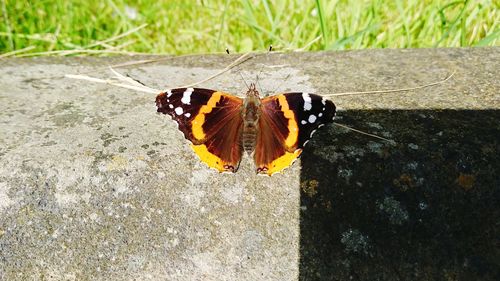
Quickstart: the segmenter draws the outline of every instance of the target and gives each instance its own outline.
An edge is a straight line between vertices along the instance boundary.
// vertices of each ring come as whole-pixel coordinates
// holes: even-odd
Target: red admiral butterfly
[[[253,153],[254,160],[257,167],[257,173],[272,175],[291,165],[300,155],[304,146],[312,136],[316,129],[334,120],[336,109],[334,103],[318,95],[303,93],[287,93],[261,98],[253,83],[249,88],[244,99],[223,92],[200,88],[180,88],[168,90],[159,94],[156,98],[157,111],[171,116],[178,124],[185,137],[192,143],[192,148],[202,161],[221,172],[227,171],[236,172],[244,152]]]

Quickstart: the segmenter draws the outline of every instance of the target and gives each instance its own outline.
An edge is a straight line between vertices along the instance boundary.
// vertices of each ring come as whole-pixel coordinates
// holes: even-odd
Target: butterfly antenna
[[[261,68],[256,76],[256,85],[258,85],[259,86],[262,93],[263,93],[263,89],[260,83],[259,78],[262,72],[265,65],[266,64],[262,64]],[[273,48],[272,45],[269,45],[269,48],[267,53],[266,56],[268,56],[271,52]]]
[[[290,78],[291,74],[287,74],[287,75],[283,80],[282,78],[282,82],[277,86],[273,89],[272,93],[276,93],[277,90]]]
[[[144,83],[137,79],[133,78],[130,74],[126,74],[126,78],[127,77],[144,86],[146,86]]]
[[[240,70],[238,68],[238,72],[243,81],[247,88],[248,89],[250,89],[250,86],[249,85],[243,76]]]
[[[242,79],[244,83],[248,90],[250,88],[249,85],[242,74],[240,70],[240,68],[236,68],[236,70]],[[230,52],[228,48],[225,49],[225,50],[228,55],[230,54]]]
[[[204,83],[205,82],[213,79],[228,71],[229,71],[237,66],[250,59],[254,58],[254,56],[250,53],[245,53],[239,57],[230,64],[227,66],[222,70],[200,81],[185,85],[181,86],[177,86],[174,88],[187,88]]]
[[[333,122],[334,125],[350,130],[358,133],[372,137],[389,142],[393,144],[395,144],[395,141],[384,138],[376,135],[372,134],[359,130],[353,128],[336,122]]]

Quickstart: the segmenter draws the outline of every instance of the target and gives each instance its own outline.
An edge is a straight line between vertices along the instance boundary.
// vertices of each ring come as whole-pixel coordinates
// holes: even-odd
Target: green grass
[[[0,0],[2,5],[0,27],[0,54],[28,48],[27,53],[32,53],[58,50],[79,49],[178,54],[223,52],[227,46],[232,52],[244,52],[252,50],[266,50],[271,43],[275,49],[288,50],[330,50],[376,48],[411,48],[434,47],[485,46],[497,45],[500,34],[499,0],[456,1],[452,0],[362,0],[356,1],[328,0],[305,1],[295,0],[273,1],[269,0],[167,1],[145,0],[133,1],[111,0],[39,0],[35,1],[19,0]],[[112,38],[143,24],[147,26],[116,40]],[[107,39],[112,39],[105,43],[98,43]]]

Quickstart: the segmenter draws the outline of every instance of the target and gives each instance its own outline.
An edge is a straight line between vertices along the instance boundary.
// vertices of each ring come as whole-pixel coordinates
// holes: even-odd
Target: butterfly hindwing
[[[261,99],[261,114],[259,118],[259,127],[254,154],[254,160],[257,167],[257,172],[270,175],[287,167],[300,155],[301,151],[296,149],[296,143],[298,139],[298,126],[293,111],[290,110],[285,95],[279,95]]]
[[[169,115],[178,123],[179,129],[192,144],[192,148],[199,157],[204,162],[210,167],[214,168],[221,172],[226,171],[235,172],[238,168],[239,163],[243,152],[240,144],[241,132],[243,121],[240,113],[243,102],[240,98],[225,93],[207,89],[197,88],[179,88],[166,91],[158,95],[156,99],[157,111]]]
[[[254,159],[256,164],[258,173],[265,173],[269,175],[278,172],[291,165],[300,155],[304,146],[311,137],[315,130],[326,123],[331,123],[335,115],[335,105],[330,101],[318,95],[303,93],[287,93],[265,98],[261,100],[261,107],[262,111],[259,120],[259,133],[257,137]]]

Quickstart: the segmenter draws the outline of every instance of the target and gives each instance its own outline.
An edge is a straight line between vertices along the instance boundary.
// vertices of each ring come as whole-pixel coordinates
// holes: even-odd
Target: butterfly
[[[336,112],[336,108],[333,102],[319,95],[299,92],[285,93],[261,98],[254,84],[251,84],[244,99],[224,92],[200,88],[181,88],[171,89],[161,93],[156,98],[157,112],[170,115],[177,123],[179,129],[191,143],[191,147],[199,157],[201,161],[221,172],[237,172],[244,152],[253,156],[257,173],[271,175],[281,171],[291,165],[300,155],[304,147],[318,128],[333,121]]]

